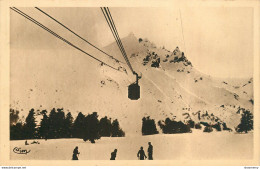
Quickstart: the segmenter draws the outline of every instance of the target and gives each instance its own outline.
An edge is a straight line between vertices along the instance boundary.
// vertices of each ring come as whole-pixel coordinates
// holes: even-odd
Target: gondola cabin
[[[136,75],[136,82],[131,84],[131,85],[128,86],[128,98],[132,100],[138,100],[140,97],[140,87],[138,83],[138,81],[141,77],[142,76],[137,76],[139,75],[135,72],[132,73],[135,75]]]
[[[140,86],[136,83],[134,83],[128,86],[128,98],[132,100],[138,100],[140,97]]]

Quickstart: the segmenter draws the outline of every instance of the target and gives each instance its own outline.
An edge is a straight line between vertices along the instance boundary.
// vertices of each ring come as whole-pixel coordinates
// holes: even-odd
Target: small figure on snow
[[[141,160],[145,160],[143,159],[148,157],[146,156],[144,151],[143,148],[142,146],[138,152],[137,157]]]
[[[148,148],[148,158],[149,160],[153,160],[153,147],[151,143],[152,142],[148,142],[149,147]]]
[[[41,144],[39,142],[34,140],[31,144]]]
[[[78,160],[78,156],[80,153],[78,151],[78,147],[77,145],[73,151],[73,155],[72,160]]]
[[[117,149],[116,149],[111,153],[111,157],[110,160],[115,160],[117,153]]]
[[[26,139],[25,144],[25,145],[29,145],[28,141]]]

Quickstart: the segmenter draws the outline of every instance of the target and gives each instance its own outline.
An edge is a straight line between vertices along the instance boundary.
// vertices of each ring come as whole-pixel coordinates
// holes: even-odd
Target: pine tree
[[[240,124],[237,126],[236,131],[239,132],[243,132],[247,133],[248,131],[253,130],[253,114],[248,110],[243,109],[243,112]]]
[[[46,141],[48,138],[49,130],[49,126],[50,124],[49,119],[47,115],[47,111],[46,110],[42,110],[44,111],[41,111],[42,116],[43,114],[43,119],[42,117],[39,129],[39,133],[40,137],[45,139]]]
[[[20,140],[25,139],[24,136],[24,132],[23,128],[24,128],[23,124],[21,122],[17,122],[15,125],[11,125],[10,128],[10,140]]]
[[[53,108],[50,113],[49,118],[49,137],[52,138],[64,138],[65,136],[65,132],[64,128],[65,122],[65,114],[62,108],[61,109],[57,109],[57,112],[55,108]]]
[[[120,128],[119,127],[119,123],[117,119],[115,119],[112,123],[112,137],[118,137],[119,133],[118,132]]]
[[[67,114],[65,120],[64,131],[65,129],[65,137],[67,138],[71,138],[72,136],[72,132],[73,118],[70,112],[68,113]]]
[[[99,126],[99,122],[97,112],[93,112],[93,113],[86,116],[84,122],[84,133],[83,140],[85,141],[89,140],[92,142],[90,143],[95,143],[94,139],[95,140],[96,140],[100,138],[100,135],[99,130],[100,132]]]
[[[112,137],[124,137],[125,135],[124,131],[121,129],[119,123],[117,119],[115,119],[112,123]]]
[[[147,135],[158,134],[158,133],[154,119],[150,119],[149,115],[148,117],[144,117],[142,120],[142,135]]]
[[[75,120],[73,125],[72,132],[72,136],[75,138],[83,138],[84,134],[84,130],[86,129],[84,125],[85,117],[80,111],[78,114],[78,115]]]
[[[19,111],[17,110],[13,110],[15,109],[10,108],[10,125],[15,125],[19,119]]]
[[[195,122],[191,119],[188,121],[188,126],[189,124],[190,128],[194,128],[195,126]]]
[[[26,118],[24,127],[24,131],[25,139],[31,139],[35,138],[36,134],[36,123],[34,115],[35,115],[34,109],[31,109],[29,112],[28,116]]]
[[[51,139],[56,138],[57,135],[56,130],[56,125],[55,127],[56,119],[55,121],[56,115],[56,109],[54,108],[50,111],[49,118],[49,130],[48,137]]]
[[[63,110],[63,108],[59,109],[57,109],[57,112],[55,120],[56,123],[54,124],[56,124],[57,138],[65,138],[66,133],[65,128],[65,114]]]
[[[202,128],[200,124],[201,123],[196,123],[194,127],[196,128],[194,129],[201,129]]]
[[[220,122],[218,122],[215,124],[211,126],[217,130],[217,131],[221,131],[221,127]]]
[[[24,139],[24,134],[23,130],[24,126],[23,126],[22,122],[18,122],[19,118],[19,111],[17,110],[15,110],[11,108],[10,111],[10,140],[19,140]]]
[[[111,119],[108,119],[106,115],[105,117],[100,119],[100,136],[109,137],[112,135],[112,128]]]

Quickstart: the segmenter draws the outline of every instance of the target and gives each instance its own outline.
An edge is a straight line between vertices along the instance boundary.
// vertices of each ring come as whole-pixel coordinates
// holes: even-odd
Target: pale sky
[[[110,10],[121,38],[126,37],[131,31],[138,37],[147,38],[159,47],[164,46],[172,52],[177,45],[181,50],[185,51],[187,57],[199,71],[212,76],[219,77],[230,77],[234,78],[249,77],[253,77],[253,10],[250,8],[235,8],[206,7],[202,8],[187,8],[183,9],[171,8],[110,8]],[[40,8],[91,42],[99,47],[103,47],[114,41],[112,34],[105,20],[100,8]],[[76,50],[57,39],[31,22],[26,20],[21,16],[11,11],[11,49],[20,50],[48,50],[48,54],[60,50],[70,50],[73,52]],[[28,14],[56,32],[82,47],[91,53],[93,49],[87,46],[84,42],[80,40],[56,23],[34,8],[18,8]],[[185,48],[182,33],[180,14],[181,12],[182,18],[183,31],[185,42]]]

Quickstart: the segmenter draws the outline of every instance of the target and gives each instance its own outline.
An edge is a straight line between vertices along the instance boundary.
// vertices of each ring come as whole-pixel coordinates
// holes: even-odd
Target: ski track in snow
[[[181,89],[182,89],[189,94],[204,102],[205,103],[206,103],[213,106],[212,103],[210,103],[202,98],[201,98],[192,92],[180,85],[179,85]],[[173,77],[167,72],[165,72],[166,75],[177,82],[179,84],[180,84],[177,80],[177,79]]]
[[[158,91],[159,91],[164,95],[167,100],[166,104],[170,112],[171,109],[169,105],[168,106],[169,99],[171,103],[171,101],[172,101],[170,97],[165,94],[159,87],[159,86],[156,85],[156,83],[154,83],[151,79],[147,78],[146,79],[152,83],[156,88]]]

